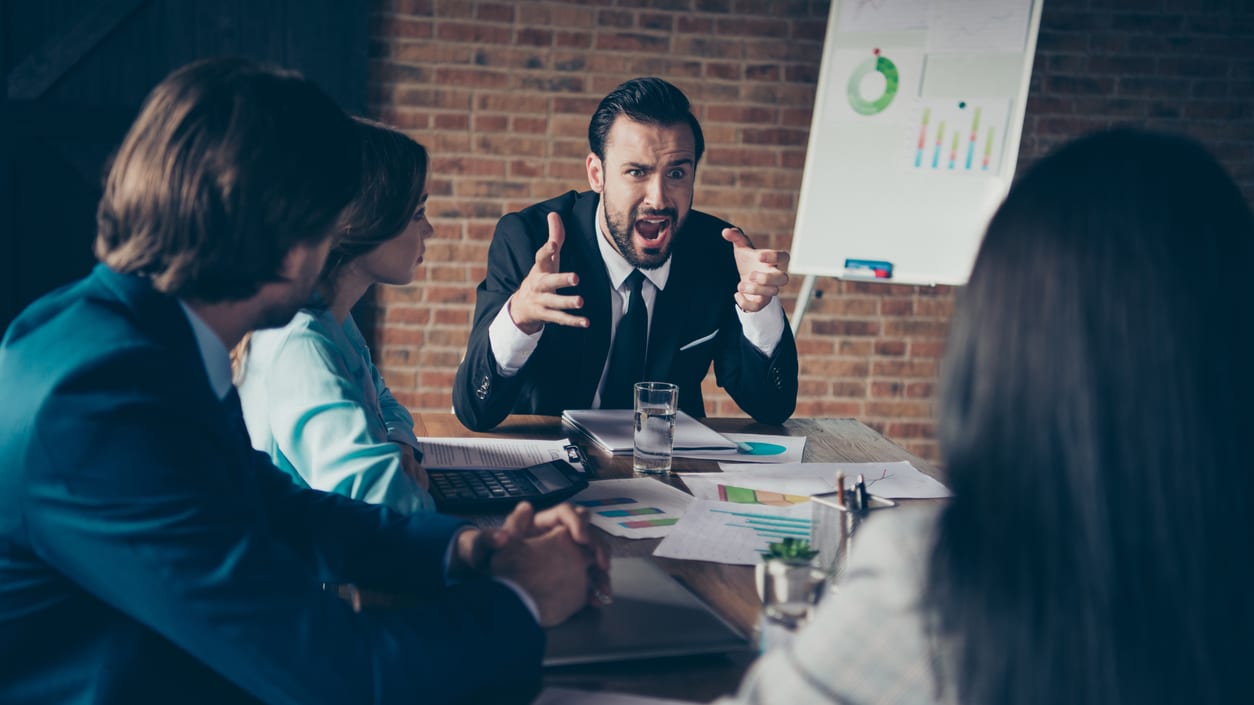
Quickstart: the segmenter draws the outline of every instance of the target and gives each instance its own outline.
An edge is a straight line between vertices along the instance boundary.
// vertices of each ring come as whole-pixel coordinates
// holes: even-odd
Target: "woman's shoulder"
[[[333,318],[326,312],[313,309],[302,309],[284,327],[254,331],[248,355],[263,364],[273,364],[281,355],[287,363],[291,359],[309,356],[328,361],[343,355],[343,336]]]
[[[916,506],[909,505],[875,512],[852,538],[853,549],[850,555],[849,571],[866,571],[879,576],[890,577],[890,581],[901,587],[909,586],[917,588],[923,579],[935,538],[935,528],[941,509],[940,505]]]

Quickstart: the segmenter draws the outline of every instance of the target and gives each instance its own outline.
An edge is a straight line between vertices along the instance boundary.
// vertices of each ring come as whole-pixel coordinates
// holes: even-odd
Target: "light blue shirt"
[[[219,399],[224,399],[231,389],[231,369],[229,353],[223,343],[206,323],[184,301],[178,300],[192,328],[211,387]],[[399,419],[401,414],[410,421],[404,428],[410,439],[414,438],[412,431],[412,418],[404,408],[399,406],[391,396],[373,365],[361,334],[350,316],[344,325],[345,335],[350,341],[356,341],[356,347],[362,354],[362,359],[378,381],[373,388],[383,390],[391,404],[396,405]],[[540,618],[537,604],[528,592],[513,581],[505,578],[495,577],[493,579],[509,587],[519,598],[538,623]],[[445,551],[444,566],[446,578],[458,537],[463,531],[458,531],[450,541]],[[427,506],[434,508],[429,496],[415,484],[412,489],[426,497]],[[285,467],[301,484],[308,484],[300,475]],[[327,314],[323,314],[334,326],[334,319]],[[265,331],[267,336],[283,331]],[[250,437],[257,438],[249,425]],[[401,477],[409,478],[404,473],[400,472]],[[380,401],[379,409],[385,405]],[[241,404],[243,392],[241,387]]]
[[[245,419],[254,447],[270,455],[276,465],[307,486],[390,507],[401,512],[435,511],[433,499],[403,469],[401,454],[419,450],[410,413],[394,399],[370,357],[366,343],[350,315],[341,326],[327,309],[305,308],[284,328],[257,331],[253,334],[238,387]]]

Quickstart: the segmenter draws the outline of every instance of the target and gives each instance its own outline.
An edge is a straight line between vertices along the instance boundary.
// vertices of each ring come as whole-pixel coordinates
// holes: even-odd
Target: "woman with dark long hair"
[[[1254,545],[1254,491],[1247,438],[1254,394],[1248,278],[1254,269],[1254,219],[1240,191],[1212,156],[1191,139],[1119,129],[1081,138],[1038,162],[1017,183],[991,222],[953,321],[943,372],[938,424],[947,479],[956,497],[940,509],[886,511],[857,536],[847,577],[788,651],[767,655],[742,687],[739,698],[749,702],[911,703],[1121,705],[1254,702],[1247,655],[1254,653],[1254,615],[1249,594]]]
[[[428,160],[425,148],[402,133],[372,121],[357,119],[362,145],[362,178],[359,192],[340,217],[336,240],[329,253],[314,299],[281,329],[259,331],[243,342],[235,355],[236,381],[252,443],[302,484],[383,505],[408,513],[433,510],[410,413],[394,399],[371,359],[368,349],[350,311],[373,284],[404,285],[411,281],[432,230],[425,211]]]

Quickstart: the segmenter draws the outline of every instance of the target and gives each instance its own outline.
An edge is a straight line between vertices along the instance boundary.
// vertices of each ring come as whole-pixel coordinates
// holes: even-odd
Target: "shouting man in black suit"
[[[787,252],[755,249],[740,228],[691,208],[697,167],[704,149],[703,133],[682,91],[658,78],[638,78],[623,83],[601,101],[589,124],[588,192],[571,192],[501,218],[491,244],[486,278],[478,287],[474,325],[453,391],[456,416],[471,430],[489,430],[511,413],[558,414],[569,408],[631,408],[633,383],[644,379],[678,384],[680,408],[695,417],[705,416],[701,382],[713,362],[717,380],[746,412],[761,422],[782,423],[795,408],[798,368],[796,348],[777,294],[787,282]]]

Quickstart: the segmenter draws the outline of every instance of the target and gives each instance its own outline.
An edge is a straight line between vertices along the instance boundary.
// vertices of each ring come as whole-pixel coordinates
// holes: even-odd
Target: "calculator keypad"
[[[534,482],[534,478],[528,470],[493,470],[473,471],[469,470],[447,471],[428,471],[431,481],[431,489],[433,495],[454,500],[475,500],[535,497],[541,494]]]

